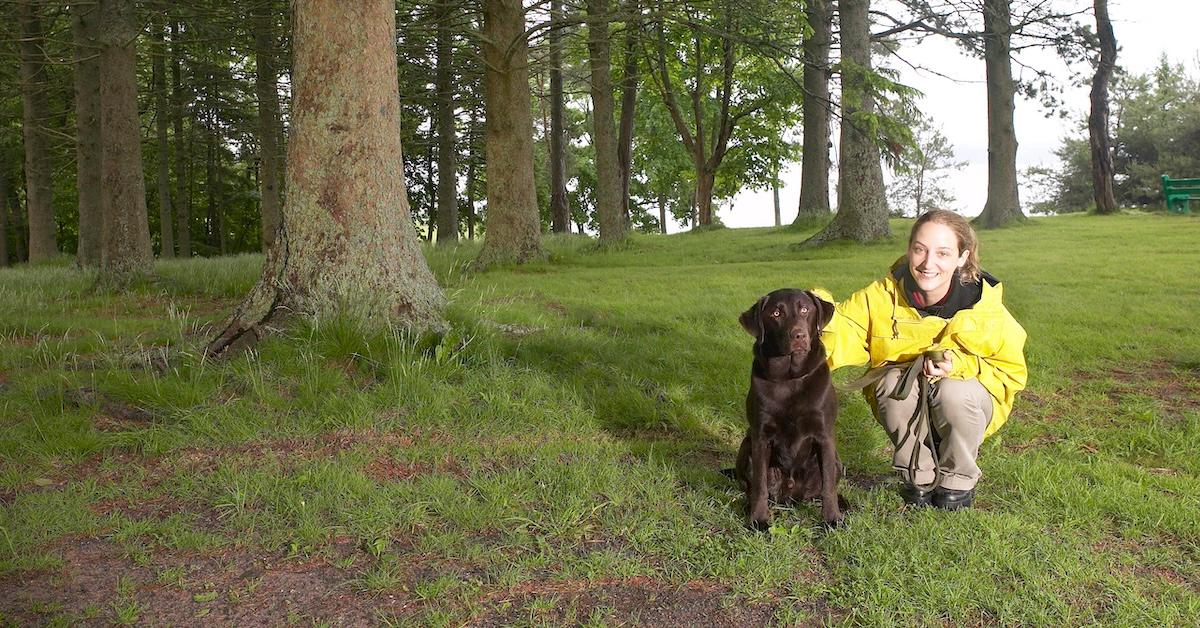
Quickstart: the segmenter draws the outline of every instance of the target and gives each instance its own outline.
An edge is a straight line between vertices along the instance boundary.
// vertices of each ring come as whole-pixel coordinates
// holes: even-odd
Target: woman
[[[1025,387],[1027,373],[1023,350],[1026,333],[1002,304],[1002,284],[979,267],[979,246],[976,234],[966,219],[950,211],[934,210],[919,217],[910,233],[908,250],[887,275],[837,305],[835,315],[822,334],[831,368],[867,364],[877,368],[864,392],[895,447],[893,466],[905,481],[900,493],[906,504],[954,510],[971,506],[981,473],[977,463],[979,445],[1008,419],[1016,392]],[[903,377],[908,366],[918,365],[928,386],[923,409],[929,425],[923,434],[918,404],[922,401],[920,377]]]

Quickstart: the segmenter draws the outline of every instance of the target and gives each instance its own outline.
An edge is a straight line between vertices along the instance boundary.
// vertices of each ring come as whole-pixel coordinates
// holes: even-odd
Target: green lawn
[[[635,238],[619,250],[599,253],[583,238],[551,238],[549,262],[477,275],[463,272],[478,247],[430,251],[429,259],[451,298],[452,334],[438,347],[427,347],[396,332],[365,334],[338,320],[306,320],[225,364],[203,361],[197,349],[257,277],[261,256],[159,263],[157,279],[125,295],[92,292],[90,276],[65,266],[0,270],[0,623],[268,623],[426,625],[495,624],[911,624],[1191,625],[1200,608],[1200,218],[1129,213],[1114,217],[1067,216],[982,234],[983,266],[1005,282],[1007,306],[1027,330],[1030,383],[1007,426],[983,445],[978,506],[966,512],[904,511],[889,469],[886,437],[860,397],[842,396],[837,439],[848,474],[840,489],[853,505],[847,528],[821,533],[815,504],[779,512],[767,535],[745,529],[743,496],[718,470],[731,465],[741,434],[751,344],[736,316],[774,288],[822,286],[841,298],[879,276],[902,252],[909,223],[896,220],[892,243],[797,250],[802,234],[764,228]]]

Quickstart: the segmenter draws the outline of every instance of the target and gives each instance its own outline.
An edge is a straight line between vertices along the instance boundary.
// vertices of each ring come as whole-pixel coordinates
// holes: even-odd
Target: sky
[[[945,181],[957,199],[950,207],[970,217],[979,214],[986,199],[987,153],[986,96],[983,61],[965,56],[949,41],[932,37],[902,52],[915,65],[929,67],[950,78],[903,68],[900,81],[924,92],[919,108],[929,115],[955,147],[956,160],[968,162],[967,167],[951,173]],[[1200,0],[1109,0],[1109,10],[1119,47],[1118,65],[1133,73],[1144,73],[1155,67],[1163,54],[1174,63],[1182,63],[1194,73],[1200,70],[1200,37],[1196,30],[1200,20]],[[1065,135],[1087,136],[1085,131],[1075,129],[1088,110],[1088,87],[1066,91],[1064,107],[1070,112],[1067,119],[1060,118],[1057,112],[1047,112],[1040,104],[1017,97],[1015,123],[1018,140],[1018,171],[1034,165],[1056,165],[1053,153]],[[774,225],[773,195],[770,189],[761,191],[745,191],[721,205],[716,214],[729,227],[757,227]],[[798,162],[782,172],[781,215],[783,224],[789,224],[796,214],[799,195],[800,166]],[[1026,211],[1036,192],[1021,179],[1021,198]],[[1068,72],[1060,61],[1052,67],[1061,68],[1064,83],[1069,82]],[[677,224],[667,226],[672,233],[682,228]],[[837,132],[832,135],[836,148]]]

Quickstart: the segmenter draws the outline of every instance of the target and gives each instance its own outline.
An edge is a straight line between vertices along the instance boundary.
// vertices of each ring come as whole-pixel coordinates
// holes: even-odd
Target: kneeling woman
[[[935,210],[922,215],[911,229],[907,254],[884,277],[837,304],[835,316],[822,332],[830,367],[871,364],[878,379],[863,388],[879,422],[883,425],[895,447],[893,465],[905,482],[900,492],[906,504],[954,510],[971,506],[981,473],[977,463],[979,445],[1008,419],[1016,392],[1025,387],[1027,373],[1023,350],[1026,333],[1003,305],[1001,283],[980,268],[978,238],[966,219],[950,211]],[[921,387],[928,382],[923,408]],[[925,382],[916,374],[913,364],[921,369]]]

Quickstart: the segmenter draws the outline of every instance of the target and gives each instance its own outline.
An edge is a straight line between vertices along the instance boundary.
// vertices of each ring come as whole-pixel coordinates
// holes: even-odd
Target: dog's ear
[[[835,306],[831,303],[823,299],[812,291],[807,291],[807,293],[814,302],[817,312],[816,320],[817,322],[816,328],[818,332],[824,328],[831,320],[834,314]]]
[[[762,324],[761,315],[762,308],[766,300],[765,295],[751,307],[740,315],[739,320],[742,327],[751,335],[760,341],[764,332]]]

